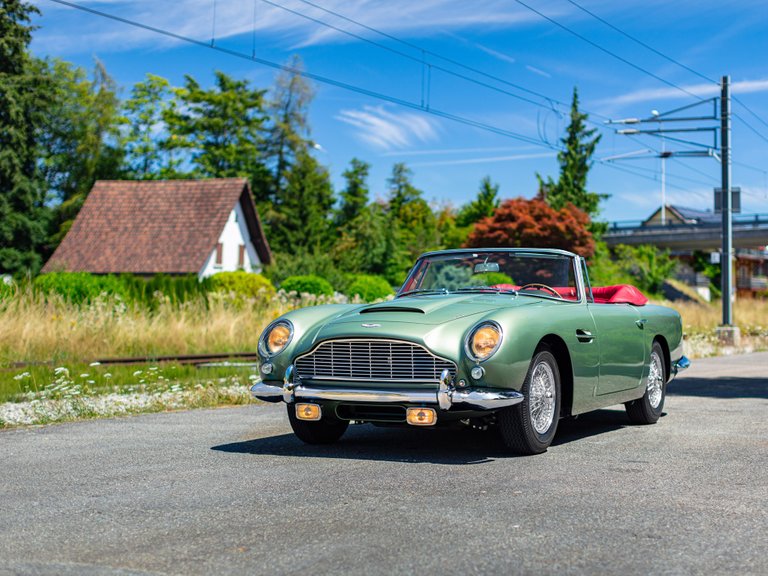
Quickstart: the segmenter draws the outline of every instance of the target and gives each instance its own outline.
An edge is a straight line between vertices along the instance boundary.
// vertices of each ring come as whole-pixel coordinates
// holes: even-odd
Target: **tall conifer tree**
[[[31,16],[40,12],[34,6],[19,0],[3,0],[0,4],[0,273],[18,274],[39,269],[42,261],[38,251],[45,239],[44,186],[37,167],[37,132],[44,119],[42,101],[50,88],[38,72],[28,51],[32,31]]]
[[[560,165],[560,174],[557,183],[550,176],[546,181],[537,173],[541,195],[549,205],[558,210],[570,203],[586,213],[593,219],[599,214],[599,202],[609,196],[587,191],[587,176],[593,162],[592,157],[602,135],[596,135],[597,129],[587,129],[585,123],[588,115],[579,110],[578,90],[574,87],[570,116],[570,122],[567,128],[565,137],[561,139],[564,149],[558,153],[558,161]]]

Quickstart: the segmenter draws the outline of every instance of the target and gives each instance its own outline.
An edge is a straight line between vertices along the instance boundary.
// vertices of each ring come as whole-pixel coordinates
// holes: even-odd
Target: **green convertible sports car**
[[[342,436],[350,422],[431,426],[449,423],[498,428],[505,446],[517,454],[543,453],[553,440],[560,418],[624,402],[630,421],[641,424],[656,423],[663,410],[667,380],[690,363],[682,352],[681,316],[672,309],[647,304],[647,299],[633,286],[590,287],[585,259],[561,249],[514,249],[463,249],[427,253],[419,258],[394,300],[368,305],[327,305],[300,309],[281,316],[266,328],[259,341],[261,379],[250,388],[254,397],[269,402],[285,401],[291,426],[298,437],[309,444],[334,442]]]

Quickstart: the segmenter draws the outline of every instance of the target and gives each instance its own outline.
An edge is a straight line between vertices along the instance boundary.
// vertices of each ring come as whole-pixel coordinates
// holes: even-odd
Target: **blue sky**
[[[648,157],[662,148],[658,137],[616,135],[605,119],[648,117],[719,95],[717,83],[723,75],[731,75],[733,102],[733,184],[743,187],[743,212],[768,213],[768,11],[763,0],[710,1],[558,0],[490,0],[460,1],[432,0],[173,0],[73,0],[79,4],[202,41],[276,63],[286,63],[293,54],[300,55],[308,72],[408,103],[409,107],[317,82],[310,117],[318,159],[329,167],[338,188],[352,156],[372,164],[370,183],[373,198],[386,196],[386,179],[394,162],[406,162],[414,172],[414,182],[431,202],[459,205],[473,198],[485,175],[499,183],[502,198],[535,195],[537,173],[557,177],[556,146],[568,122],[567,109],[574,85],[579,89],[582,106],[603,135],[589,182],[590,190],[612,195],[603,205],[603,217],[611,221],[643,219],[661,204],[660,159]],[[164,76],[177,86],[188,73],[204,85],[212,84],[215,69],[251,80],[256,87],[270,87],[276,70],[204,47],[192,45],[45,0],[35,0],[42,12],[32,47],[36,55],[58,57],[91,68],[94,56],[102,60],[125,94],[148,73]],[[704,209],[712,207],[712,188],[720,183],[720,165],[714,158],[672,158],[666,161],[668,203]],[[452,121],[447,115],[492,127],[502,134]],[[604,159],[651,149],[652,153],[610,162]],[[680,66],[628,38],[621,31],[685,66]],[[703,143],[711,141],[711,135],[676,135]],[[702,104],[684,114],[708,114],[712,108]],[[668,141],[665,149],[679,151],[692,147]],[[308,18],[325,22],[356,35],[345,34]],[[420,110],[428,104],[438,115]],[[717,122],[701,122],[689,125],[708,126]]]

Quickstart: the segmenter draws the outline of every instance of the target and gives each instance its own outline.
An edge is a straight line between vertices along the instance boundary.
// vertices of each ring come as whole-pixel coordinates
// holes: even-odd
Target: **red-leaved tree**
[[[557,248],[571,251],[585,257],[590,257],[594,253],[595,245],[592,235],[588,229],[590,221],[586,213],[570,204],[559,210],[554,209],[541,199],[530,199],[518,198],[504,201],[496,210],[493,215],[479,221],[467,239],[466,247],[506,247]]]

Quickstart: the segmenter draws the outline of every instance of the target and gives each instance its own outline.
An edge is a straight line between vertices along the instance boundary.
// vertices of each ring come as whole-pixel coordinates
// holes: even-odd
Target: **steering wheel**
[[[520,291],[530,288],[547,291],[559,298],[563,297],[553,288],[545,284],[539,283],[530,283],[520,287]]]

